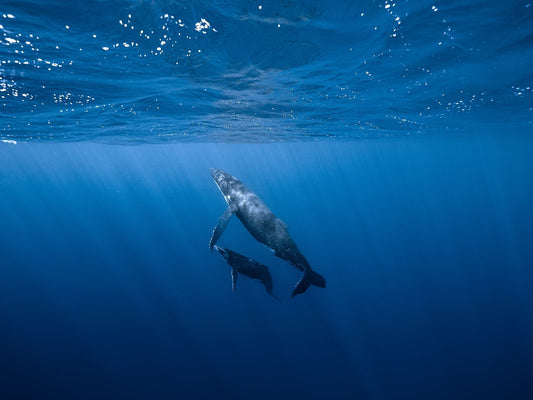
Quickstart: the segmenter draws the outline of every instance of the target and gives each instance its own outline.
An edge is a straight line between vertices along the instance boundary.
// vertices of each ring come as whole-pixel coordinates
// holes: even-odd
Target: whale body
[[[326,286],[325,279],[319,274],[312,270],[308,262],[289,235],[287,225],[273,213],[263,201],[258,196],[239,180],[230,174],[220,169],[212,168],[210,172],[215,182],[226,200],[228,207],[219,220],[217,225],[214,229],[209,245],[212,250],[225,228],[231,216],[235,214],[254,238],[272,250],[276,256],[286,260],[299,270],[303,272],[302,276],[293,291],[292,296],[305,292],[311,284],[322,288]]]
[[[232,288],[233,292],[236,292],[237,277],[239,273],[249,278],[260,280],[264,286],[267,293],[279,301],[279,300],[273,293],[273,284],[272,277],[267,266],[257,261],[221,246],[214,245],[213,247],[224,259],[231,268],[232,278]]]

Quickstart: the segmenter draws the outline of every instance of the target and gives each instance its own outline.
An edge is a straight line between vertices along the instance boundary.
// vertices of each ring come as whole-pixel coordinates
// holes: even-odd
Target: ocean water
[[[533,398],[533,5],[527,1],[190,1],[51,1],[0,0],[0,399],[18,399],[526,399]],[[277,303],[258,281],[239,277],[236,294],[232,292],[230,267],[207,247],[211,232],[227,206],[208,169],[222,168],[247,184],[289,227],[289,232],[313,268],[326,278],[327,288],[310,287],[304,294],[290,298],[301,273],[253,239],[236,217],[232,218],[218,243],[270,266]]]

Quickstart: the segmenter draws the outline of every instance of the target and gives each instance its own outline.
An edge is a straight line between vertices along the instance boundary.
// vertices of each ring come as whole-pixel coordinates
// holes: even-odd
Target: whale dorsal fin
[[[211,251],[223,232],[227,225],[230,218],[235,212],[237,210],[237,206],[231,203],[219,219],[217,224],[213,231],[212,236],[209,243],[209,247]]]
[[[236,268],[232,268],[231,274],[232,276],[232,289],[235,294],[236,291],[236,285],[237,281],[238,273]]]

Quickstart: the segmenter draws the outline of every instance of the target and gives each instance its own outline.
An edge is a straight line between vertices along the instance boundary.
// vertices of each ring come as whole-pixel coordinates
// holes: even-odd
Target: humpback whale
[[[266,292],[279,301],[279,299],[272,293],[273,285],[272,278],[267,266],[264,265],[248,257],[242,255],[224,247],[215,245],[212,247],[219,253],[220,253],[232,270],[231,272],[232,276],[232,288],[233,292],[236,292],[236,288],[237,278],[239,273],[250,278],[260,280],[263,284],[266,290]]]
[[[212,168],[210,172],[215,182],[226,200],[228,207],[219,220],[213,232],[209,245],[211,251],[223,232],[231,216],[235,214],[255,239],[272,250],[276,256],[286,260],[299,270],[303,272],[302,276],[293,291],[292,296],[303,293],[311,284],[322,288],[326,286],[325,279],[319,274],[312,270],[308,262],[302,254],[289,234],[287,225],[273,213],[259,197],[239,180],[223,170]]]

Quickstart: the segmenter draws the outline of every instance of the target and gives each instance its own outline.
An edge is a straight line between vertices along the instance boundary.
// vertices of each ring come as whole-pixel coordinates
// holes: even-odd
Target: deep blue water
[[[0,1],[0,398],[5,399],[177,399],[531,399],[533,388],[533,4],[526,1],[308,1],[304,2],[194,1]],[[211,232],[227,205],[208,172],[211,167],[222,168],[248,184],[289,227],[289,232],[311,264],[328,281],[325,289],[313,287],[293,299],[290,294],[301,273],[254,240],[236,217],[231,220],[219,243],[270,266],[278,304],[257,281],[240,278],[233,294],[229,266],[207,247]]]

